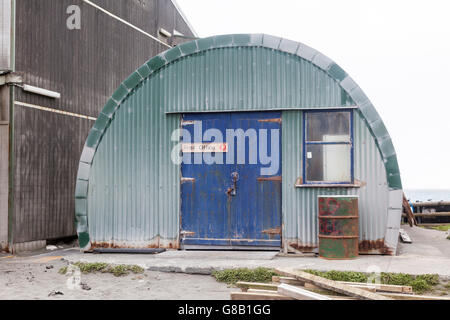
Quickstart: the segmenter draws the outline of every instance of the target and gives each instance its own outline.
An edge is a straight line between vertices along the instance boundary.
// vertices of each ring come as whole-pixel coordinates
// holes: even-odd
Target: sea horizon
[[[409,200],[412,202],[437,201],[450,201],[450,189],[405,189],[404,191],[407,198]]]

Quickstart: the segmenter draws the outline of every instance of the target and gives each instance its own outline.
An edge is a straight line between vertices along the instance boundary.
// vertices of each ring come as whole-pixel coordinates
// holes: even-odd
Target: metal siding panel
[[[170,159],[171,150],[177,141],[171,141],[172,131],[178,128],[180,122],[179,115],[165,115],[159,106],[165,98],[153,92],[159,91],[160,81],[147,81],[144,85],[149,90],[140,90],[124,102],[116,114],[116,120],[104,136],[97,150],[97,156],[94,160],[90,180],[88,212],[89,212],[89,232],[94,246],[110,245],[117,246],[149,247],[158,246],[162,243],[169,247],[177,245],[179,217],[179,166],[173,165]],[[114,194],[103,192],[114,188]]]
[[[78,167],[78,159],[82,148],[82,138],[79,132],[87,132],[89,128],[89,122],[83,119],[69,117],[58,114],[25,108],[16,105],[14,109],[15,128],[14,135],[15,160],[14,181],[14,242],[17,243],[41,239],[48,239],[73,235],[75,231],[73,215],[74,211],[74,205],[73,196],[75,189],[74,177]],[[67,147],[67,141],[71,141],[71,147]]]
[[[17,90],[16,100],[22,102],[95,117],[115,90],[126,77],[148,59],[167,48],[80,0],[43,0],[37,1],[17,0],[17,15],[16,70],[23,73],[24,83],[60,92],[61,99],[51,99]],[[76,118],[16,106],[15,135],[15,196],[14,209],[16,236],[15,241],[30,241],[75,235],[73,197],[78,164],[72,161],[79,159],[83,145],[93,122]],[[138,1],[116,0],[118,1],[97,0],[93,2],[154,35],[157,21],[156,1],[147,1],[144,10]],[[67,30],[66,25],[66,8],[73,4],[81,6],[81,30]],[[105,198],[102,203],[113,207]],[[10,3],[10,0],[1,0],[0,4]]]
[[[363,183],[362,188],[295,188],[295,181],[302,176],[301,168],[302,154],[302,111],[283,111],[283,205],[284,241],[293,248],[302,251],[308,251],[317,246],[318,234],[317,195],[359,195],[359,228],[360,242],[365,240],[372,241],[383,240],[385,236],[387,220],[387,212],[389,205],[389,189],[387,185],[385,168],[375,140],[358,111],[354,111],[354,142],[355,146],[354,163],[354,170],[355,178]]]
[[[12,70],[11,61],[11,0],[0,0],[0,70]]]
[[[348,99],[338,82],[329,77],[327,73],[303,59],[287,53],[258,47],[240,47],[236,48],[220,48],[194,55],[174,61],[160,71],[160,77],[169,85],[166,89],[169,97],[162,106],[166,112],[200,112],[267,110],[277,109],[335,107],[352,106],[352,102]]]

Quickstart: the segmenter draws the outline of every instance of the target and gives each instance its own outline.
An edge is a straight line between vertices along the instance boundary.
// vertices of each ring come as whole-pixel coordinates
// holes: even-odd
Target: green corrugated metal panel
[[[386,231],[387,215],[389,204],[389,190],[383,161],[374,139],[368,127],[358,111],[354,111],[354,161],[355,165],[354,169],[355,179],[361,182],[362,188],[301,188],[295,187],[296,179],[302,176],[302,139],[303,134],[302,125],[302,111],[283,111],[283,147],[283,221],[284,227],[283,234],[285,243],[295,249],[310,250],[318,246],[318,219],[317,196],[322,195],[358,195],[359,197],[360,242],[382,240]]]
[[[316,66],[297,56],[283,52],[259,47],[242,47],[238,48],[227,48],[211,50],[206,53],[192,55],[174,62],[169,66],[160,71],[160,78],[166,85],[168,99],[162,107],[168,112],[176,113],[183,112],[224,111],[241,111],[302,108],[315,108],[349,106],[354,106],[353,102],[337,82]]]
[[[76,199],[77,207],[76,216],[81,248],[89,246],[89,231],[92,241],[107,242],[115,241],[119,245],[123,241],[146,244],[153,235],[160,245],[163,237],[170,244],[178,235],[179,195],[179,168],[170,164],[170,131],[176,127],[176,116],[164,115],[171,112],[197,112],[289,109],[302,108],[332,108],[347,107],[356,103],[365,107],[361,112],[377,142],[375,149],[380,152],[389,165],[384,174],[389,177],[390,188],[401,189],[396,157],[385,129],[371,104],[353,80],[338,66],[328,58],[308,46],[288,40],[265,35],[227,35],[201,39],[181,45],[157,56],[141,67],[123,83],[108,102],[88,137],[79,168]],[[154,121],[142,123],[144,133],[152,136],[152,144],[137,148],[138,135],[135,125],[146,119]],[[142,232],[137,225],[143,221],[152,225],[152,231],[146,234],[142,243]],[[321,189],[319,193],[342,194],[343,189]],[[99,223],[111,223],[115,225],[100,227],[88,224],[88,218]],[[107,213],[102,207],[105,201],[114,207]],[[107,193],[102,191],[113,186],[119,190],[108,190],[109,198],[103,198]],[[146,153],[153,161],[138,160]],[[147,185],[152,178],[151,184],[158,180],[157,187]],[[314,189],[303,192],[318,193]],[[124,152],[127,143],[132,145]],[[134,181],[129,175],[140,178]],[[313,229],[307,238],[312,239]],[[157,245],[155,240],[148,245]],[[107,176],[115,176],[113,181]],[[87,197],[90,204],[86,208]],[[144,189],[136,188],[135,183]]]
[[[103,137],[102,143],[98,147],[91,171],[88,196],[89,230],[91,241],[100,246],[107,244],[113,246],[152,247],[176,245],[178,236],[179,186],[179,168],[170,161],[171,150],[176,143],[171,141],[171,133],[180,126],[180,115],[165,115],[158,106],[165,100],[165,96],[158,93],[161,89],[161,82],[150,79],[143,84],[144,90],[138,90],[125,101],[115,115],[115,120]]]

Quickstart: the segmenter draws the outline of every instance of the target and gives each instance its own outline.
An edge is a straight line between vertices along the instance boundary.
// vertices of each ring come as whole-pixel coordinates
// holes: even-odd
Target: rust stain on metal
[[[182,177],[181,180],[181,184],[188,182],[190,182],[195,183],[196,179],[194,178],[190,178]]]
[[[266,181],[282,181],[282,176],[275,176],[271,177],[261,177],[257,178],[258,183],[259,182]]]
[[[357,219],[360,217],[358,216],[335,216],[329,215],[331,216],[319,216],[319,219]]]
[[[103,242],[92,242],[91,244],[91,248],[119,248],[118,246],[116,247],[112,244]]]
[[[364,187],[368,184],[364,181],[362,181],[355,179],[354,184],[356,185],[354,186]]]
[[[258,120],[258,122],[267,123],[280,123],[280,124],[282,123],[282,119],[280,118],[276,118],[272,119],[262,119]]]
[[[146,245],[138,245],[138,246],[131,244],[127,245],[127,244],[119,244],[104,242],[92,242],[91,245],[91,250],[94,249],[146,249],[144,248],[152,249],[156,248],[173,249],[178,249],[179,247],[178,241],[174,240],[163,244],[153,243]]]
[[[190,231],[182,231],[179,233],[183,236],[193,236],[197,233]]]
[[[2,249],[0,246],[0,252],[12,253],[14,253],[10,251],[9,246],[7,243]]]
[[[299,244],[295,242],[289,242],[288,245],[288,247],[290,247],[294,249],[303,253],[307,253],[312,252],[317,248],[317,246],[311,245],[305,245]]]
[[[369,253],[380,253],[386,255],[394,255],[394,253],[391,248],[387,247],[384,241],[384,239],[380,239],[376,240],[364,240],[359,242],[359,252],[368,254]]]
[[[281,227],[278,227],[276,228],[264,230],[262,232],[263,234],[276,235],[281,235]]]

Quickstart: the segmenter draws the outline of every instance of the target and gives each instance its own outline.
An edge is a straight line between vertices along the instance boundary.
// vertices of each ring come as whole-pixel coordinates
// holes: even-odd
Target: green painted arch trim
[[[122,83],[105,105],[89,134],[82,152],[77,177],[75,196],[75,217],[80,246],[84,250],[89,249],[89,239],[87,215],[87,199],[90,169],[98,146],[103,136],[114,118],[116,112],[124,101],[136,90],[143,81],[162,68],[178,59],[212,49],[239,47],[261,47],[275,50],[295,55],[310,62],[325,72],[332,78],[339,83],[342,88],[355,102],[377,143],[381,155],[385,164],[387,179],[389,188],[395,190],[402,189],[400,173],[394,146],[386,128],[375,108],[361,89],[351,77],[336,63],[318,51],[304,44],[290,40],[263,34],[236,34],[234,35],[221,35],[200,39],[185,43],[170,49],[152,58],[133,73]]]

